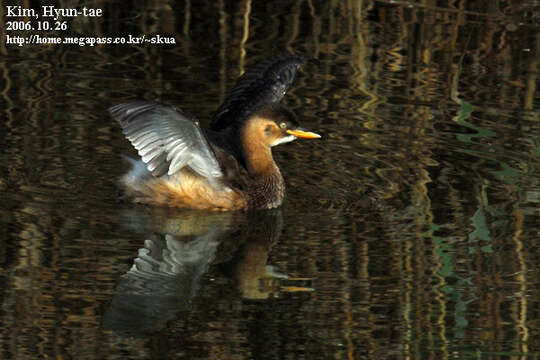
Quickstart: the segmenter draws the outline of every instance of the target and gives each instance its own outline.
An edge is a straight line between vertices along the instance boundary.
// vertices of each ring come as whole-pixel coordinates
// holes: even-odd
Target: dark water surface
[[[5,35],[29,36],[32,31],[6,32],[6,17],[2,18],[0,53],[0,149],[0,359],[526,359],[540,358],[540,96],[539,91],[540,3],[535,0],[516,2],[498,0],[397,2],[385,1],[94,1],[46,2],[63,8],[84,6],[104,9],[102,18],[66,18],[68,29],[50,36],[174,35],[177,45],[5,45]],[[284,102],[298,113],[303,126],[323,134],[321,141],[299,141],[277,147],[274,153],[287,182],[286,204],[281,210],[251,214],[190,212],[138,206],[122,201],[115,181],[127,168],[120,155],[134,153],[118,127],[106,114],[107,107],[136,97],[172,103],[197,116],[205,124],[244,68],[266,57],[286,52],[302,54],[318,60],[305,66]],[[21,1],[19,5],[40,7],[41,1]]]

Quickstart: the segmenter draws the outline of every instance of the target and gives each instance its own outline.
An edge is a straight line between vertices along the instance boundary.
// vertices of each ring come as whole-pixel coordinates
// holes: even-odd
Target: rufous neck
[[[274,174],[279,171],[272,156],[270,147],[258,146],[251,144],[245,147],[245,154],[246,164],[248,172],[252,175],[264,177],[270,175]]]
[[[256,120],[246,124],[241,136],[242,140],[243,153],[247,169],[252,176],[263,177],[270,176],[280,172],[273,158],[270,146],[264,143],[261,139],[262,135],[258,133],[258,125]]]

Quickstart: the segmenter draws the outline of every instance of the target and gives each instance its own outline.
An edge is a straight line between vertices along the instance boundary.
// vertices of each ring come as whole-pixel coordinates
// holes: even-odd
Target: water
[[[540,356],[539,282],[540,186],[539,4],[535,1],[423,2],[374,1],[280,2],[98,2],[59,1],[57,6],[103,8],[103,18],[66,18],[69,29],[59,36],[175,35],[177,45],[30,46],[0,45],[1,98],[0,219],[0,358],[5,359],[73,358],[78,359],[402,359],[535,358]],[[244,68],[264,58],[286,52],[301,53],[317,60],[305,66],[284,102],[299,114],[302,125],[323,135],[322,139],[282,145],[273,151],[288,184],[285,207],[273,212],[217,214],[137,206],[122,200],[116,181],[127,168],[120,155],[134,153],[118,127],[106,114],[106,107],[138,97],[172,103],[197,116],[204,125]]]

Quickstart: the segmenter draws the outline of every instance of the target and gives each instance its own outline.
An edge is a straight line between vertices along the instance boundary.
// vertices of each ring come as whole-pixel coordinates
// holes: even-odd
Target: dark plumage
[[[304,56],[280,56],[270,58],[255,65],[246,72],[238,79],[229,96],[217,110],[210,126],[210,130],[219,131],[242,123],[247,120],[250,116],[261,108],[270,104],[275,104],[279,103],[291,86],[295,79],[297,71],[307,60]]]

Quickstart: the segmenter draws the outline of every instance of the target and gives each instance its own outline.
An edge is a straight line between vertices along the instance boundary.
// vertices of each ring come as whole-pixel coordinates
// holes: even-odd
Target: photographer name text
[[[25,8],[21,6],[6,6],[6,17],[13,18],[23,17],[36,18],[42,17],[43,18],[51,18],[56,21],[61,18],[82,16],[85,17],[102,17],[103,10],[99,8],[90,8],[84,7],[80,9],[70,8],[57,8],[51,5],[41,6],[41,10],[40,14],[35,8]]]

